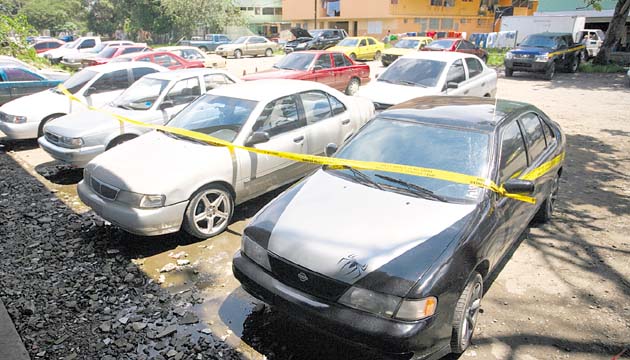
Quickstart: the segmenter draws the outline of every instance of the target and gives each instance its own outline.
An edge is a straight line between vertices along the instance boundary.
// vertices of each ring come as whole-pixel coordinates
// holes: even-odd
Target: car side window
[[[93,39],[88,39],[84,41],[79,45],[79,49],[88,48],[96,47],[95,46],[95,40]]]
[[[539,116],[539,119],[541,122],[547,145],[548,147],[555,142],[555,135],[548,123],[545,122],[542,117]]]
[[[8,81],[39,81],[43,80],[43,79],[29,72],[16,68],[5,68],[4,71]]]
[[[501,147],[499,173],[500,185],[510,179],[519,176],[523,170],[527,167],[528,163],[524,140],[518,123],[514,120],[513,120],[504,127],[501,136]]]
[[[198,52],[194,50],[190,49],[184,49],[186,50],[182,50],[182,54],[181,56],[186,59],[203,59],[203,56]]]
[[[344,57],[342,54],[338,53],[333,53],[335,54],[332,54],[334,62],[334,66],[337,67],[342,67],[347,66],[345,62]]]
[[[223,85],[235,83],[233,81],[222,74],[208,74],[204,76],[204,78],[205,86],[207,91]]]
[[[123,50],[121,54],[126,54],[135,52],[139,52],[143,50],[143,48],[141,47],[130,47],[132,48],[127,48],[123,49]]]
[[[451,66],[448,72],[446,81],[448,82],[446,83],[453,82],[458,83],[458,84],[466,80],[466,76],[462,60],[460,59],[454,62]]]
[[[359,46],[362,47],[367,45],[366,42],[365,38],[364,40],[363,38],[360,42]]]
[[[353,64],[352,60],[347,57],[348,56],[342,55],[344,60],[344,66],[352,66]]]
[[[483,67],[480,62],[480,61],[474,58],[466,58],[466,64],[468,68],[469,75],[469,79],[479,75],[483,72]]]
[[[181,65],[177,60],[170,56],[166,54],[161,54],[163,55],[155,55],[154,58],[154,62],[161,66],[168,67],[174,66]]]
[[[459,42],[458,49],[467,50],[471,50],[475,49],[475,46],[467,41],[463,40],[462,40]]]
[[[328,98],[326,94],[320,91],[311,91],[300,94],[300,96],[304,110],[307,124],[315,123],[326,119],[331,117],[332,115],[331,107]]]
[[[556,44],[557,48],[561,49],[564,48],[568,47],[568,45],[565,39],[563,38],[557,38],[556,40]]]
[[[127,70],[118,70],[113,72],[104,74],[90,86],[90,93],[95,94],[102,93],[112,91],[125,89],[129,87],[128,75]]]
[[[533,113],[529,113],[520,118],[520,121],[523,126],[523,130],[527,145],[529,155],[531,162],[534,162],[546,148],[546,143],[541,123],[536,114]]]
[[[368,44],[370,45],[374,45],[377,43],[373,40],[375,39],[369,38],[368,39]]]
[[[332,95],[328,94],[328,96],[332,110],[333,116],[335,116],[343,113],[347,110],[344,104]]]
[[[328,69],[332,67],[331,59],[329,54],[324,53],[323,55],[322,53],[316,61],[315,66],[320,66],[324,69]]]
[[[304,122],[299,118],[298,107],[296,100],[293,96],[287,96],[268,103],[257,120],[253,127],[254,131],[263,131],[268,132],[271,137],[300,128],[304,126]]]
[[[196,76],[195,78],[191,78],[178,81],[169,91],[165,97],[164,101],[173,101],[174,106],[188,103],[192,101],[197,97],[201,95],[201,90],[199,80]]]
[[[145,75],[157,72],[157,70],[152,68],[146,67],[140,67],[138,68],[133,68],[132,70],[132,74],[133,80],[134,82]]]

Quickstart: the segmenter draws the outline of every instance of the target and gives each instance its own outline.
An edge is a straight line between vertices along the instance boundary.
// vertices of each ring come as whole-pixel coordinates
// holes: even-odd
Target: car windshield
[[[97,72],[85,69],[78,72],[64,82],[63,85],[70,93],[75,94],[88,82],[97,75]]]
[[[152,107],[169,83],[168,80],[143,77],[134,83],[117,98],[112,103],[113,106],[133,110],[146,110]]]
[[[237,44],[245,43],[245,41],[249,38],[247,37],[240,37],[237,39],[232,43]]]
[[[417,48],[419,44],[419,40],[403,39],[396,43],[394,47],[397,48],[406,48],[413,49]]]
[[[539,35],[531,35],[526,37],[520,45],[522,46],[537,47],[548,48],[552,48],[556,45],[552,37],[545,36]]]
[[[107,47],[107,43],[99,43],[98,45],[93,48],[88,51],[90,52],[98,53],[100,52]]]
[[[78,44],[78,40],[75,40],[75,41],[68,43],[65,44],[61,47],[66,48],[73,48],[77,46]]]
[[[440,61],[424,59],[405,58],[401,58],[387,68],[387,70],[380,75],[377,81],[386,82],[396,84],[417,86],[424,87],[435,87],[447,63]]]
[[[414,121],[396,120],[378,117],[371,121],[353,138],[340,149],[335,156],[337,158],[398,164],[442,170],[480,177],[488,177],[489,143],[489,134],[465,129],[442,126]],[[480,200],[483,190],[477,187],[432,178],[381,171],[360,170],[385,190],[410,190],[414,188],[421,187],[448,201],[463,202],[476,202]],[[326,170],[334,173],[339,172],[352,176],[350,170]]]
[[[97,57],[104,58],[110,58],[116,53],[117,49],[113,47],[108,47],[104,49],[97,54]]]
[[[354,47],[358,45],[359,39],[353,38],[345,38],[345,39],[339,42],[338,45],[339,46]]]
[[[427,48],[444,50],[442,49],[449,49],[452,47],[454,40],[438,40],[432,42],[425,47]]]
[[[275,65],[274,66],[275,68],[293,70],[307,70],[310,66],[313,61],[315,54],[309,53],[292,53],[286,56]]]
[[[117,57],[111,60],[111,62],[129,62],[133,61],[133,59],[132,57],[124,56],[117,56]]]
[[[231,142],[234,140],[256,106],[258,102],[249,100],[230,97],[207,94],[197,99],[183,110],[167,124],[171,126],[199,132]]]
[[[318,37],[322,34],[323,34],[323,30],[313,30],[309,31],[309,32],[313,38],[317,38]]]

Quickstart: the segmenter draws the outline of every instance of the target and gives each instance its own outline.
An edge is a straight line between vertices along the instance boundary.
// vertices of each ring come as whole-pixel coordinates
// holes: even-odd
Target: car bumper
[[[507,60],[507,58],[504,62],[506,68],[510,68],[514,71],[533,72],[538,72],[542,73],[546,72],[550,65],[551,65],[552,61],[542,62],[537,62],[533,60],[525,59],[515,59]]]
[[[60,63],[65,66],[74,69],[79,69],[83,67],[81,62],[67,62],[63,60],[62,59]]]
[[[20,124],[10,123],[4,122],[0,122],[0,129],[8,138],[16,140],[25,139],[33,139],[37,138],[39,127],[39,122],[28,122]]]
[[[110,200],[105,199],[98,195],[85,181],[80,181],[77,187],[78,196],[86,205],[90,207],[100,216],[104,219],[118,226],[128,232],[139,235],[148,236],[162,235],[179,231],[188,202],[186,201],[175,204],[154,209],[138,209]]]
[[[228,56],[233,54],[234,53],[226,50],[216,50],[215,53],[217,55],[225,57],[229,57]]]
[[[105,145],[100,145],[88,147],[74,148],[67,148],[56,145],[44,137],[40,137],[38,140],[40,147],[48,153],[55,159],[79,168],[83,167],[95,157],[105,151]]]
[[[239,251],[233,258],[233,273],[248,293],[293,316],[310,328],[327,333],[353,345],[381,352],[394,357],[408,359],[415,355],[417,359],[438,359],[448,353],[450,349],[448,341],[439,341],[435,333],[435,323],[434,318],[412,323],[393,321],[381,318],[337,304],[326,303],[319,299],[282,283]],[[422,344],[417,343],[419,339]]]

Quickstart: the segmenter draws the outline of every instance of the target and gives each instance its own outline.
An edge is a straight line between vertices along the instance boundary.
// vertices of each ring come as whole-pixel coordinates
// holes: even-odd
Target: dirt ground
[[[630,358],[630,179],[630,91],[622,87],[622,75],[559,74],[552,82],[525,76],[499,80],[498,97],[533,103],[559,123],[567,134],[568,146],[557,212],[552,222],[532,229],[506,260],[502,269],[489,281],[472,347],[460,358],[515,360],[576,359],[610,359],[627,348],[624,358]],[[82,172],[59,167],[32,142],[7,143],[0,140],[1,178],[10,167],[13,173],[27,176],[22,167],[45,187],[28,187],[30,192],[44,191],[62,200],[58,211],[65,216],[79,216],[84,226],[74,232],[97,249],[92,257],[115,253],[119,266],[141,270],[135,276],[160,285],[160,296],[175,297],[162,303],[177,302],[177,296],[192,292],[197,300],[185,306],[198,317],[197,329],[236,350],[229,353],[251,359],[270,359],[379,358],[308,331],[285,316],[259,303],[243,291],[231,274],[231,257],[240,245],[240,235],[249,218],[278,193],[272,193],[238,207],[230,230],[212,239],[197,241],[182,233],[152,238],[129,235],[113,226],[96,222],[87,229],[85,225],[92,216],[76,197],[75,186]],[[19,281],[6,280],[23,278],[23,270],[13,264],[0,269],[0,280],[13,286],[0,292],[32,357],[44,350],[49,351],[40,358],[60,358],[80,341],[70,338],[60,345],[52,338],[36,335],[37,327],[29,326],[29,319],[19,312],[22,305],[13,295],[27,292]],[[11,196],[20,196],[21,204],[28,203],[28,193],[5,177],[0,185],[0,222],[4,211],[13,214]],[[270,66],[272,59],[252,60],[230,61],[228,68],[237,74]],[[12,251],[11,242],[33,240],[17,231],[4,232],[0,252]],[[108,344],[103,351],[112,356],[138,358]],[[188,263],[160,273],[181,252]],[[53,234],[68,224],[54,220],[48,223]],[[65,317],[50,321],[47,326],[64,326]],[[154,354],[166,355],[166,348],[158,349],[148,340]],[[40,301],[47,301],[52,292],[42,291]],[[98,322],[89,327],[94,334],[100,334]],[[54,284],[38,278],[39,286],[46,287]],[[383,70],[376,64],[371,64],[375,73]],[[45,252],[37,260],[46,263]],[[135,319],[151,325],[153,320]],[[64,260],[71,268],[73,259]],[[112,286],[130,286],[116,282]]]

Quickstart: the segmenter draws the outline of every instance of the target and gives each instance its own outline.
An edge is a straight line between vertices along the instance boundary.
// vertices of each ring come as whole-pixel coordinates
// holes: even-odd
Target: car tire
[[[545,71],[544,78],[547,80],[551,81],[553,78],[555,74],[556,69],[556,65],[554,61],[549,68]]]
[[[580,61],[578,57],[576,56],[571,62],[566,70],[570,73],[576,73],[578,70]]]
[[[512,77],[513,75],[513,69],[506,67],[505,70],[505,77]]]
[[[239,49],[238,49],[234,51],[234,56],[236,59],[240,59],[242,56],[242,51]]]
[[[204,46],[202,46],[198,48],[200,49],[200,50],[204,52],[208,52],[208,48]]]
[[[378,51],[375,53],[374,60],[378,61],[379,59],[380,61],[381,56],[381,52],[379,51]]]
[[[451,351],[456,354],[462,354],[468,347],[471,343],[479,312],[481,299],[483,295],[483,281],[482,277],[479,273],[475,272],[467,284],[459,298],[455,307],[451,343]]]
[[[349,57],[354,61],[358,60],[357,59],[357,57],[355,53],[351,53]]]
[[[64,116],[64,114],[53,114],[55,115],[51,115],[43,119],[40,123],[38,127],[38,132],[37,136],[38,138],[43,136],[44,134],[43,128],[49,121],[53,120],[62,116]]]
[[[554,178],[551,186],[551,190],[547,198],[543,202],[534,217],[535,222],[541,223],[545,223],[549,222],[552,218],[555,204],[559,190],[560,176],[558,173]]]
[[[359,89],[360,85],[360,81],[358,78],[354,77],[352,78],[351,78],[346,88],[345,93],[350,96],[351,96],[357,93]]]
[[[487,64],[487,56],[482,56],[481,58],[482,62]]]
[[[269,48],[265,50],[265,55],[266,57],[270,57],[273,56],[273,50],[270,48]]]
[[[107,151],[113,148],[137,137],[136,135],[128,134],[124,134],[117,137],[110,141],[106,148],[106,152]]]
[[[225,187],[219,184],[209,184],[196,191],[191,198],[184,215],[183,224],[183,229],[192,236],[201,239],[206,239],[218,235],[226,229],[232,217],[234,209],[234,199],[232,193]],[[222,216],[216,215],[221,213]]]

